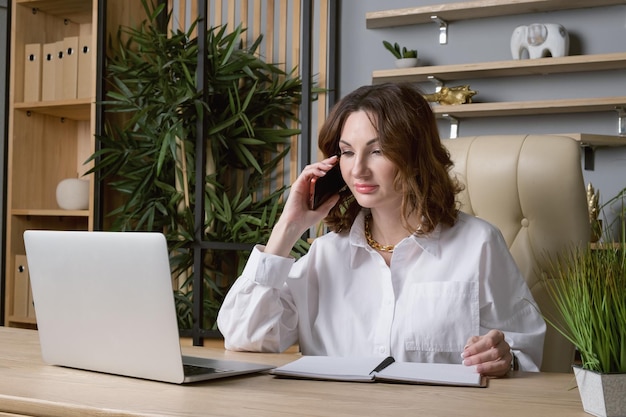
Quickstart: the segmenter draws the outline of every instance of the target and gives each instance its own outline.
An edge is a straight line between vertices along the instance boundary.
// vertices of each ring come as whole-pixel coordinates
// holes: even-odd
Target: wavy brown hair
[[[383,155],[395,165],[398,170],[393,184],[402,194],[401,214],[403,226],[411,233],[416,230],[418,225],[411,224],[409,219],[414,215],[422,219],[420,233],[425,234],[430,232],[439,224],[452,226],[457,219],[458,207],[456,196],[463,188],[458,181],[449,174],[453,165],[449,153],[440,140],[435,117],[428,102],[424,99],[421,91],[415,85],[408,83],[387,83],[361,87],[348,94],[335,105],[320,130],[318,142],[321,151],[326,158],[339,153],[339,142],[344,124],[350,114],[359,111],[366,112],[378,133],[379,144]],[[349,230],[361,208],[351,192],[347,190],[341,194],[339,202],[333,207],[324,221],[331,230],[337,232]]]

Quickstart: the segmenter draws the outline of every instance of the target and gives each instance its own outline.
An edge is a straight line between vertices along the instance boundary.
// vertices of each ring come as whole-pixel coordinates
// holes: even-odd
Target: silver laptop
[[[274,367],[269,365],[227,360],[217,360],[184,356],[181,352],[166,239],[161,233],[131,232],[38,231],[31,230],[24,232],[24,239],[43,360],[49,364],[173,383],[184,383],[264,371]]]

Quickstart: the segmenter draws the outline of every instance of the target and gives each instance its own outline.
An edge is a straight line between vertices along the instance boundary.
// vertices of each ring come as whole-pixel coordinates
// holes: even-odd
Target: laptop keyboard
[[[210,374],[229,372],[229,370],[210,367],[197,366],[188,364],[184,364],[184,374],[188,376],[193,376],[197,375]]]

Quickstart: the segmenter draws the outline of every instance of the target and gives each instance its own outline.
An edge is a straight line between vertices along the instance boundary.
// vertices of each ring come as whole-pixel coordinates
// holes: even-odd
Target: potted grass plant
[[[597,416],[609,417],[626,416],[626,332],[626,229],[622,212],[621,221],[621,233],[617,241],[586,246],[574,249],[553,260],[554,275],[549,278],[544,276],[547,289],[561,317],[545,317],[547,322],[554,327],[575,345],[580,355],[580,363],[574,365],[574,371],[584,410],[588,413]]]
[[[409,49],[406,47],[401,47],[397,42],[393,44],[385,40],[383,42],[384,47],[396,58],[395,64],[397,68],[406,68],[413,67],[417,66],[419,62],[417,50],[413,49]]]

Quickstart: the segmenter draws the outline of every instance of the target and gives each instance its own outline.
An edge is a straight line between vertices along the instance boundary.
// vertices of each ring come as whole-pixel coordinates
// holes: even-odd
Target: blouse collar
[[[409,238],[402,241],[401,244],[415,244],[422,248],[426,252],[438,258],[441,252],[440,247],[441,229],[441,225],[437,225],[435,229],[430,233],[426,235],[420,235],[412,234]],[[355,219],[351,228],[349,236],[350,241],[352,260],[354,256],[359,248],[367,249],[368,247],[364,232],[364,226],[365,218],[369,211],[368,209],[362,209]]]

